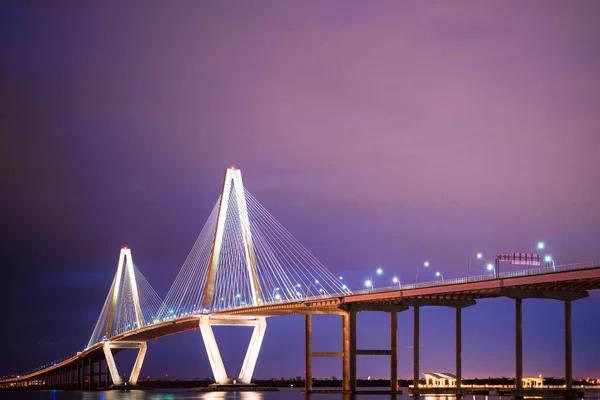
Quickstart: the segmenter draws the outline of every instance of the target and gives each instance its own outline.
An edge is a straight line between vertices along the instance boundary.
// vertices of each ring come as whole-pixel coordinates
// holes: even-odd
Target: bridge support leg
[[[571,306],[571,302],[572,301],[568,300],[564,302],[564,335],[565,345],[564,343],[565,351],[565,384],[567,390],[572,390],[572,329]]]
[[[305,391],[308,393],[312,392],[312,314],[306,314],[305,317]]]
[[[413,395],[418,397],[419,379],[419,345],[419,323],[420,325],[419,316],[419,306],[413,307],[414,312],[414,316],[413,329],[414,327],[413,336]]]
[[[228,377],[218,347],[212,328],[213,325],[246,326],[250,326],[254,327],[253,335],[250,341],[242,367],[236,383],[245,384],[250,384],[262,343],[266,329],[266,317],[220,317],[212,318],[208,315],[201,315],[199,322],[199,326],[212,370],[217,384],[229,384],[234,382]]]
[[[349,355],[349,375],[350,393],[356,393],[357,389],[357,344],[356,325],[357,311],[351,308],[349,312],[349,340],[350,344]]]
[[[97,389],[100,389],[102,380],[102,368],[101,359],[98,359],[97,365],[98,369],[97,382]]]
[[[91,357],[89,357],[89,381],[88,388],[89,390],[93,389],[94,375],[94,365],[93,361]]]
[[[522,384],[523,370],[522,347],[522,299],[518,298],[515,301],[515,355],[516,367],[515,384],[515,388],[517,391],[521,391],[523,387]]]
[[[350,383],[350,317],[349,313],[344,313],[342,316],[342,349],[343,353],[342,364],[342,389],[345,394],[351,392]]]
[[[131,375],[127,384],[128,385],[136,386],[139,375],[147,349],[147,345],[146,342],[114,342],[116,343],[105,342],[104,344],[103,351],[105,356],[108,372],[109,370],[114,385],[117,386],[124,384],[119,374],[111,349],[116,348],[124,349],[125,348],[138,348],[139,350]]]
[[[456,309],[456,332],[455,336],[456,344],[456,385],[457,389],[460,389],[462,385],[462,308],[458,307]],[[461,393],[460,391],[457,393]]]
[[[398,351],[397,342],[398,338],[397,319],[397,312],[390,312],[390,391],[398,391]]]

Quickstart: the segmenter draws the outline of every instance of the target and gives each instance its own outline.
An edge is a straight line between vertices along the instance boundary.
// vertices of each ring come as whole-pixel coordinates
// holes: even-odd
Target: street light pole
[[[418,283],[418,277],[420,265],[420,263],[417,268],[416,274],[416,278],[415,283]],[[426,261],[423,263],[424,267],[428,267],[430,262]]]
[[[470,272],[471,266],[473,260],[473,256],[472,255],[469,261],[468,276],[470,276]],[[482,253],[477,253],[476,256],[477,259],[481,259],[483,255]]]
[[[436,276],[439,277],[441,277],[442,284],[444,282],[444,278],[442,273],[440,272],[436,272]]]
[[[493,264],[489,263],[487,265],[487,270],[489,271],[493,271],[494,278],[498,278],[497,277],[496,269],[495,269]]]
[[[544,259],[544,260],[548,265],[550,262],[552,263],[553,271],[555,271],[555,263],[553,259],[550,255],[546,255]]]

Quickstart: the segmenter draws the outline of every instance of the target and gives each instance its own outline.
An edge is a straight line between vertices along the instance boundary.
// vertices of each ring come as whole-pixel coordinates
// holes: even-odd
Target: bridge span
[[[216,320],[226,317],[236,317],[241,319],[299,314],[305,315],[305,335],[306,391],[312,391],[311,376],[313,357],[341,357],[343,367],[343,390],[347,392],[358,392],[356,385],[357,355],[366,354],[388,356],[390,360],[391,391],[395,390],[397,383],[397,320],[397,313],[414,308],[414,380],[412,392],[418,393],[419,387],[419,308],[426,306],[452,307],[456,309],[456,363],[457,391],[461,388],[460,380],[462,367],[461,353],[462,345],[461,331],[462,317],[461,312],[462,308],[475,305],[478,299],[501,297],[515,299],[515,374],[517,384],[522,376],[522,300],[530,298],[538,298],[562,301],[564,305],[565,333],[565,367],[566,389],[572,389],[571,302],[588,296],[588,291],[600,288],[600,262],[590,263],[558,266],[553,270],[543,268],[503,273],[497,278],[489,276],[477,276],[441,282],[432,282],[367,290],[348,295],[315,297],[292,302],[282,302],[267,305],[238,307],[209,314],[188,315],[133,330],[110,338],[112,343],[144,344],[148,341],[190,330],[195,330],[199,328],[201,318],[206,317]],[[106,369],[102,372],[102,362],[106,360],[103,343],[98,343],[70,358],[47,368],[16,378],[0,381],[3,386],[15,385],[86,389],[106,387],[110,386],[110,375]],[[390,350],[358,349],[356,345],[356,314],[368,311],[386,312],[390,314]],[[341,333],[343,340],[343,351],[312,352],[312,317],[316,313],[342,316]],[[432,390],[423,386],[422,395]],[[127,346],[114,349],[120,352]],[[517,386],[515,390],[527,390]]]
[[[396,392],[398,380],[397,313],[413,308],[413,395],[427,394],[429,389],[419,384],[420,373],[419,348],[420,309],[427,306],[455,308],[457,393],[461,394],[462,360],[462,308],[476,305],[479,299],[502,297],[514,299],[515,308],[515,396],[523,396],[522,302],[526,299],[534,298],[561,301],[564,305],[564,347],[565,395],[572,395],[572,302],[587,297],[589,290],[600,289],[600,262],[543,267],[493,274],[364,290],[353,292],[326,268],[295,239],[244,189],[240,171],[232,167],[226,171],[221,195],[166,297],[161,299],[133,262],[130,248],[121,249],[116,273],[87,347],[71,357],[25,374],[0,381],[0,387],[20,387],[90,389],[109,387],[136,386],[146,353],[148,341],[190,330],[200,330],[216,384],[250,384],[265,332],[267,318],[300,313],[305,317],[305,390],[312,393],[312,366],[315,358],[336,357],[343,359],[343,393],[357,393],[357,355],[378,355],[388,357],[390,368],[390,392]],[[227,375],[212,329],[213,325],[252,326],[254,330],[239,374],[235,380]],[[389,313],[390,346],[387,350],[358,349],[356,335],[357,313],[372,311]],[[342,349],[315,353],[312,348],[313,319],[315,313],[341,316]],[[128,349],[139,349],[129,380],[123,381],[112,355]]]

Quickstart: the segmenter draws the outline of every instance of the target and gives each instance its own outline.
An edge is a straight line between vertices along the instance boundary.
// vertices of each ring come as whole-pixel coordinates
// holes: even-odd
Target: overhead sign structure
[[[502,254],[497,257],[498,261],[503,262],[511,262],[512,264],[523,265],[531,265],[540,266],[541,258],[540,254],[528,253],[513,253],[511,254]]]

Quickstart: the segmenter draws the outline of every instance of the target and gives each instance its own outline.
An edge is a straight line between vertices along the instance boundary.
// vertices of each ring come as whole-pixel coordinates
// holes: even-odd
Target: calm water
[[[221,392],[201,393],[187,392],[187,389],[160,389],[143,391],[137,390],[125,392],[121,391],[80,392],[76,391],[30,391],[0,392],[0,399],[13,400],[179,400],[186,399],[221,400],[350,400],[354,398],[358,400],[412,400],[406,388],[403,389],[405,394],[396,396],[386,395],[375,395],[343,396],[339,394],[314,394],[307,396],[301,394],[299,388],[281,388],[279,392],[253,392],[231,393]],[[463,400],[501,400],[503,397],[487,396],[466,396]],[[423,400],[455,400],[455,397],[424,397]],[[510,400],[510,397],[504,397],[504,400]]]

